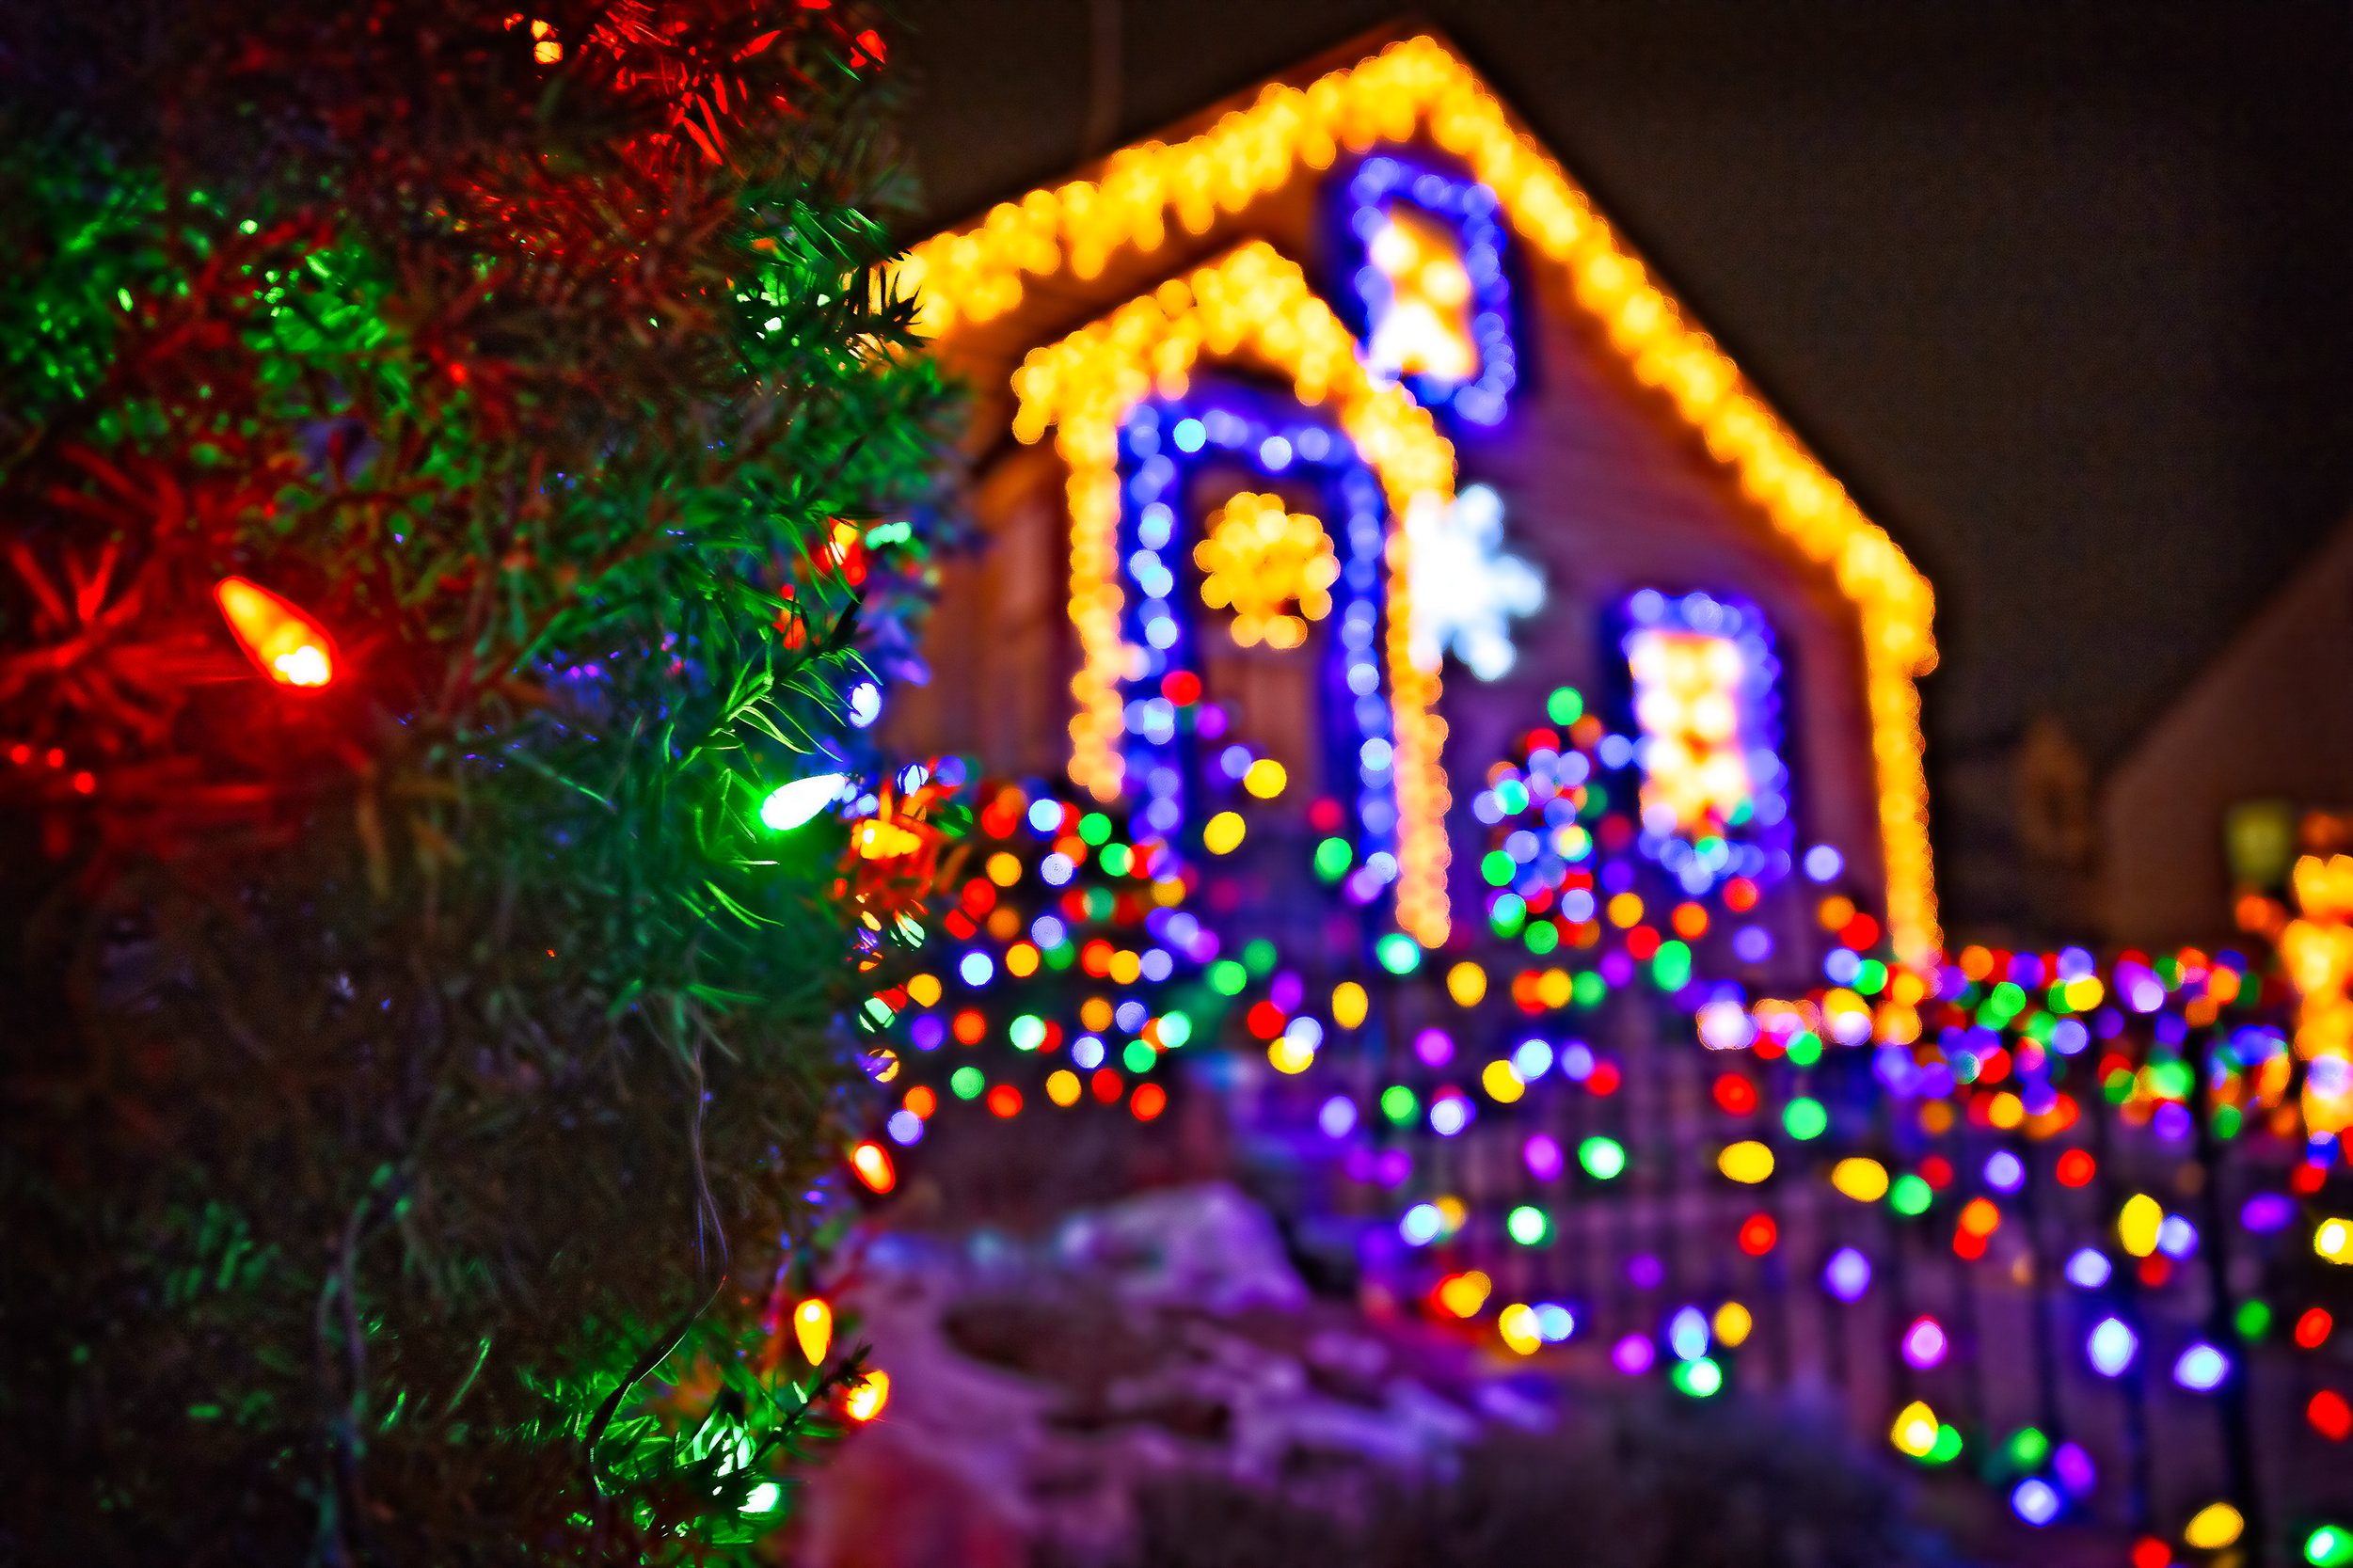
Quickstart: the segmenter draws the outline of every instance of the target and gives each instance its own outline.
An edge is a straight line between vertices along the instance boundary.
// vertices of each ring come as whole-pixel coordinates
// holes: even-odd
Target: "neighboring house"
[[[2353,525],[2348,525],[2319,551],[2144,735],[2109,774],[2100,802],[2101,865],[2108,936],[2116,942],[2151,948],[2185,942],[2228,942],[2235,881],[2277,889],[2292,855],[2294,821],[2303,809],[2339,810],[2353,802]]]

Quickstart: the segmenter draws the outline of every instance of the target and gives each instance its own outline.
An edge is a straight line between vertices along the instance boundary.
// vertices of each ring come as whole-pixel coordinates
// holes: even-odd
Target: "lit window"
[[[1498,423],[1518,376],[1509,326],[1509,291],[1502,265],[1504,230],[1496,218],[1501,206],[1490,188],[1388,156],[1375,156],[1361,164],[1348,185],[1350,234],[1364,251],[1354,283],[1365,312],[1365,363],[1375,378],[1406,380],[1419,402],[1449,406],[1475,424]]]
[[[1368,363],[1375,372],[1389,376],[1425,375],[1446,382],[1467,381],[1477,369],[1477,352],[1470,334],[1471,282],[1452,231],[1405,202],[1393,202],[1367,244],[1368,262],[1386,283],[1386,300],[1375,309],[1368,347]]]
[[[1644,775],[1640,793],[1644,828],[1661,839],[1677,838],[1712,851],[1738,830],[1780,824],[1787,816],[1784,769],[1774,752],[1777,665],[1762,617],[1754,608],[1695,593],[1675,599],[1646,589],[1629,598],[1629,627],[1623,643],[1632,679],[1634,717],[1643,736],[1635,752]],[[1692,861],[1702,884],[1733,864],[1730,856],[1712,852]]]

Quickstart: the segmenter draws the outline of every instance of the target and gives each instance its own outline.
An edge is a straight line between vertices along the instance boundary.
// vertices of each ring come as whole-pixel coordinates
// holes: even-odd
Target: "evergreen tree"
[[[0,1436],[10,1495],[0,1560],[99,1562],[659,1560],[745,1554],[789,1512],[789,1465],[828,1426],[853,1361],[812,1369],[777,1329],[839,1154],[850,1062],[839,1020],[882,940],[834,899],[837,818],[780,833],[759,813],[778,784],[859,766],[851,696],[901,657],[925,580],[946,398],[878,274],[894,187],[887,42],[865,14],[817,0],[541,0],[527,13],[449,0],[286,7],[234,0],[103,0],[16,10],[0,27],[0,1008],[7,1082],[0,1138]]]

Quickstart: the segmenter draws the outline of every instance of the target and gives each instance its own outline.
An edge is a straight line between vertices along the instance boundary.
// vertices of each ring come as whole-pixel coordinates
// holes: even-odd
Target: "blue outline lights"
[[[1447,175],[1390,154],[1365,158],[1348,183],[1347,257],[1355,293],[1362,308],[1366,363],[1376,377],[1396,375],[1397,366],[1382,366],[1375,351],[1398,307],[1392,277],[1374,259],[1386,232],[1424,246],[1439,230],[1457,246],[1457,255],[1421,262],[1442,270],[1435,301],[1409,300],[1408,309],[1459,311],[1460,321],[1436,325],[1439,330],[1466,330],[1476,357],[1475,372],[1467,378],[1411,372],[1402,379],[1423,406],[1447,406],[1476,426],[1500,423],[1518,380],[1518,359],[1511,334],[1510,293],[1504,267],[1506,237],[1496,194],[1485,184]]]
[[[1769,884],[1790,870],[1789,775],[1778,753],[1780,666],[1763,613],[1743,600],[1696,592],[1675,597],[1646,588],[1626,599],[1621,647],[1627,658],[1639,740],[1618,752],[1642,770],[1640,852],[1660,863],[1692,897],[1736,875]]]
[[[1201,469],[1245,470],[1262,483],[1312,484],[1340,565],[1319,674],[1327,779],[1358,779],[1353,815],[1359,829],[1355,868],[1344,880],[1345,895],[1358,906],[1373,903],[1398,876],[1392,715],[1384,666],[1387,513],[1379,480],[1347,437],[1296,404],[1218,385],[1177,400],[1138,402],[1121,427],[1121,576],[1136,589],[1121,609],[1122,636],[1142,654],[1125,683],[1124,777],[1146,797],[1138,815],[1149,831],[1174,839],[1190,816],[1185,794],[1198,783],[1215,791],[1240,776],[1193,742],[1220,739],[1199,688],[1201,637],[1213,629],[1211,612],[1200,607],[1191,545],[1202,530],[1187,483]]]

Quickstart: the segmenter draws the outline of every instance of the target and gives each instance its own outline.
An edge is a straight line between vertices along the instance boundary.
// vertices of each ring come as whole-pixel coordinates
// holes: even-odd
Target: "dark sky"
[[[1620,4],[1429,5],[1432,19],[1550,146],[1937,586],[1943,669],[1924,685],[1933,767],[1999,745],[2039,713],[2057,714],[2100,763],[2111,761],[2353,507],[2353,9],[2343,4],[1773,4],[1760,0],[1624,0]],[[1087,0],[912,0],[900,58],[919,73],[913,146],[936,228],[1079,164],[1089,81]],[[1123,0],[1117,146],[1396,15],[1346,0]]]

